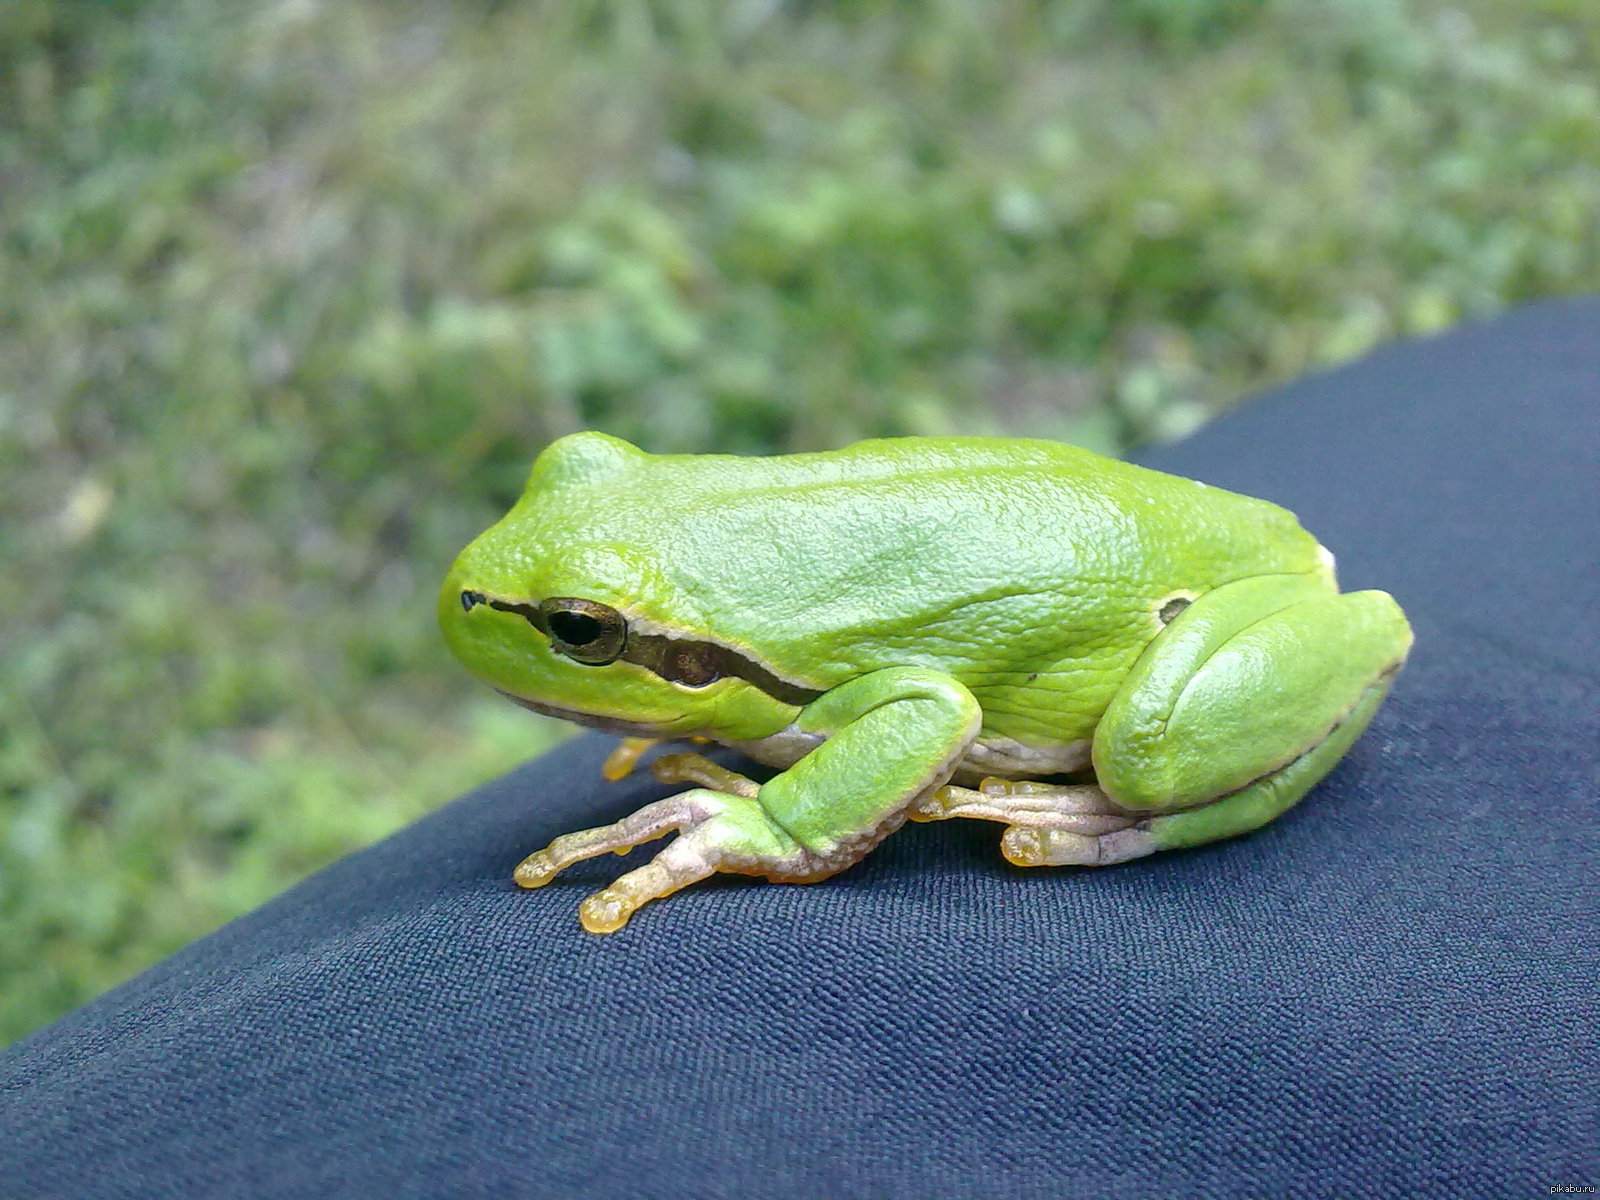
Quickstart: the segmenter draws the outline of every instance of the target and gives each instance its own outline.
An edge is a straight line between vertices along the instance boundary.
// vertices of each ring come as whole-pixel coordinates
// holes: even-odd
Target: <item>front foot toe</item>
[[[660,756],[652,765],[652,773],[658,781],[667,784],[690,783],[722,793],[753,799],[759,794],[759,785],[752,780],[717,764],[695,752],[679,752]]]
[[[554,879],[561,869],[552,858],[548,850],[540,850],[528,856],[514,869],[513,880],[519,887],[532,890],[542,887]]]
[[[662,739],[637,737],[625,737],[610,753],[602,766],[601,775],[606,779],[613,782],[622,780],[630,774],[641,757],[651,748],[659,743]]]
[[[814,857],[767,817],[755,798],[698,789],[649,805],[616,824],[559,836],[547,847],[528,856],[515,870],[513,879],[521,888],[541,888],[571,864],[608,852],[625,853],[637,845],[678,829],[678,838],[645,865],[623,875],[580,905],[580,922],[590,933],[611,933],[622,928],[638,908],[720,871],[785,879],[805,876]]]
[[[636,907],[624,897],[609,888],[586,898],[579,906],[579,921],[586,931],[595,934],[604,934],[617,931],[625,925]]]

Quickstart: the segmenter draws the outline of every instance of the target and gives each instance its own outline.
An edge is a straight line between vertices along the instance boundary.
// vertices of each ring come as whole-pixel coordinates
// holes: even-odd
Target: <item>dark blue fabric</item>
[[[852,871],[818,887],[716,881],[642,912],[622,935],[595,939],[578,930],[576,902],[624,866],[614,857],[582,866],[539,894],[512,888],[511,865],[557,833],[622,815],[664,789],[598,779],[609,739],[582,738],[331,869],[0,1056],[0,1194],[9,1197],[867,1197],[1516,1197],[1600,1182],[1596,777],[1600,301],[1545,304],[1295,384],[1147,461],[1288,504],[1339,556],[1345,585],[1390,588],[1414,618],[1418,645],[1388,704],[1344,764],[1296,810],[1255,836],[1097,872],[1012,870],[998,858],[996,827],[963,822],[907,827]]]

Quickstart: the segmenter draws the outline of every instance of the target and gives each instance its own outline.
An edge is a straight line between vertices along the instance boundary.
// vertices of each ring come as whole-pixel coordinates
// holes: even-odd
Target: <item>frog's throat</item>
[[[968,746],[954,769],[954,781],[964,784],[974,784],[984,778],[1027,779],[1070,774],[1090,767],[1092,740],[1087,738],[1052,745],[1032,746],[998,734],[990,733],[982,735]],[[714,734],[708,736],[766,765],[786,770],[825,741],[825,735],[791,724],[775,733],[759,739],[737,739]]]

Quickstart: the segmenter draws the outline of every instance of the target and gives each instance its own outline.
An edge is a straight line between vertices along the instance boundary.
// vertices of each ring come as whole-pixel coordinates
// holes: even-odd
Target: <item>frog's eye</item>
[[[625,648],[627,627],[625,618],[616,610],[598,602],[577,598],[558,597],[543,600],[539,606],[539,615],[556,651],[579,662],[591,665],[602,665],[616,660]]]

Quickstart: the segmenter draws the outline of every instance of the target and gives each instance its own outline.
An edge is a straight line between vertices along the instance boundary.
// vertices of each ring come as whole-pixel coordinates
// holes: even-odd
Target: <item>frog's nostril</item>
[[[486,598],[483,593],[469,590],[463,590],[460,597],[461,603],[464,611],[470,612],[475,606],[486,602]]]

